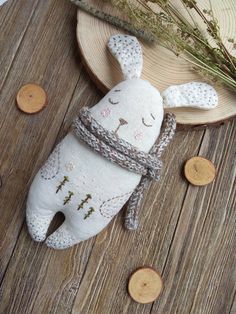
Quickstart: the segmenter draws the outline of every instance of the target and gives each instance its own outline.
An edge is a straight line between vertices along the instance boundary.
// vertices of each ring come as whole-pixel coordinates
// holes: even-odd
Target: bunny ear
[[[141,47],[136,37],[126,35],[118,34],[120,35],[115,35],[110,38],[108,42],[108,47],[111,52],[118,61],[121,67],[121,69],[125,79],[139,78],[141,75],[143,63],[142,52]]]
[[[168,87],[162,94],[164,104],[164,108],[188,107],[193,107],[208,110],[216,107],[218,103],[218,97],[217,93],[213,87],[205,83],[197,82],[191,82],[186,84],[180,85],[176,85]]]

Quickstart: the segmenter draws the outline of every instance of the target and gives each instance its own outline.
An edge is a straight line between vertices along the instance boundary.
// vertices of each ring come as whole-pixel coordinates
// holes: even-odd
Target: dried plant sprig
[[[220,31],[218,23],[213,14],[212,5],[210,10],[200,10],[195,0],[179,0],[187,11],[189,19],[185,18],[173,4],[173,1],[165,0],[153,0],[149,1],[145,0],[110,0],[109,2],[118,9],[123,11],[128,18],[133,22],[134,27],[145,30],[153,36],[161,45],[189,62],[202,73],[208,73],[212,79],[222,82],[232,89],[236,91],[236,58],[231,55],[224,44],[220,36]],[[193,10],[198,14],[206,26],[206,30],[209,35],[214,41],[217,46],[212,46],[206,36],[198,26],[191,13]],[[234,40],[230,39],[233,44]]]
[[[188,15],[188,19],[168,0],[106,0],[106,2],[119,9],[130,19],[130,23],[116,17],[103,12],[81,0],[70,0],[80,8],[93,15],[148,41],[157,41],[161,45],[192,64],[194,69],[203,74],[213,82],[217,81],[223,83],[230,88],[236,91],[236,58],[232,56],[225,46],[220,36],[220,29],[217,21],[213,14],[212,6],[210,1],[210,10],[205,9],[201,11],[195,0],[179,0],[184,7]],[[201,30],[190,11],[193,10],[199,15],[206,26],[207,32],[216,43],[216,47],[212,46],[205,35]],[[228,41],[233,44],[233,48],[236,49],[236,41],[230,37]],[[153,10],[154,5],[160,10]]]

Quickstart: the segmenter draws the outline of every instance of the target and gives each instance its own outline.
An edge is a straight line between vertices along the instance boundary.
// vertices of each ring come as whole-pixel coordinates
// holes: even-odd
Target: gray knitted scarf
[[[140,182],[132,194],[129,200],[125,220],[125,227],[130,230],[134,230],[137,229],[138,223],[138,210],[141,204],[144,194],[148,187],[152,179],[156,181],[160,180],[160,175],[162,167],[162,162],[160,158],[165,148],[169,143],[175,133],[176,125],[175,115],[170,113],[166,113],[164,120],[161,133],[159,137],[158,142],[154,144],[149,153],[142,152],[126,141],[118,137],[114,132],[105,129],[92,117],[89,108],[85,107],[80,110],[78,117],[75,120],[73,126],[74,131],[77,137],[83,141],[89,146],[110,161],[128,170],[142,175]]]

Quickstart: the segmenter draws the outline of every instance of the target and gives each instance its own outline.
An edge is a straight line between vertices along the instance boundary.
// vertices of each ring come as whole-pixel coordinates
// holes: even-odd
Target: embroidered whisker
[[[155,120],[155,116],[151,113],[151,118],[152,116],[153,120]]]

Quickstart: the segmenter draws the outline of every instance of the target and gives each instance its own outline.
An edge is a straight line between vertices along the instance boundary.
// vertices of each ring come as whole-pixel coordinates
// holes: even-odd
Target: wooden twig
[[[123,20],[116,16],[113,16],[98,9],[90,5],[83,1],[79,0],[69,0],[76,5],[81,9],[86,12],[98,18],[115,26],[121,28],[126,31],[149,42],[154,42],[155,40],[154,36],[152,34],[145,31],[141,29],[136,29],[132,24],[128,22]]]

